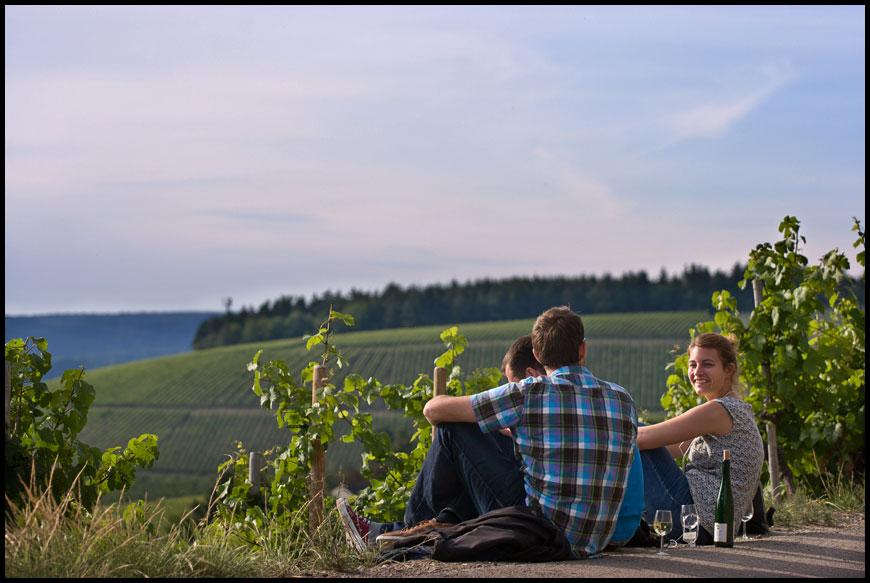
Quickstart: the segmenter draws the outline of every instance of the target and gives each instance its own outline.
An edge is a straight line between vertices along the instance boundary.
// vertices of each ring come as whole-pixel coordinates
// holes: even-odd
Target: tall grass
[[[54,500],[50,488],[40,491],[29,485],[23,502],[16,504],[6,497],[9,510],[6,518],[5,545],[5,577],[23,578],[136,577],[232,577],[265,578],[326,575],[352,571],[371,563],[375,555],[359,556],[346,545],[340,519],[334,510],[327,513],[320,527],[311,534],[305,526],[306,507],[298,509],[289,529],[269,523],[243,529],[235,520],[209,524],[206,519],[194,520],[188,514],[175,522],[162,524],[165,513],[160,504],[150,505],[143,502],[99,504],[90,512],[78,502],[75,484],[62,500]],[[814,498],[804,486],[777,503],[776,526],[793,525],[839,526],[864,516],[864,482],[854,483],[842,473],[825,477],[825,495]]]
[[[42,492],[28,486],[24,501],[17,505],[7,498],[10,509],[6,519],[5,548],[5,577],[64,578],[95,577],[283,577],[352,570],[365,561],[346,546],[340,520],[336,512],[327,513],[321,526],[310,534],[301,518],[307,510],[302,508],[290,529],[281,529],[267,523],[255,529],[252,542],[249,529],[245,531],[248,544],[243,543],[236,526],[230,521],[221,528],[215,528],[204,520],[192,521],[184,517],[176,523],[160,525],[164,513],[160,505],[149,505],[142,502],[99,504],[90,512],[78,502],[74,486],[62,500],[54,500],[49,489]]]
[[[843,526],[857,519],[865,520],[865,491],[866,481],[864,476],[853,476],[841,469],[835,473],[819,473],[821,484],[821,491],[805,483],[797,484],[793,493],[782,491],[777,502],[773,503],[768,492],[766,496],[766,505],[774,504],[776,510],[774,517],[775,525],[804,526],[810,525],[821,526]]]

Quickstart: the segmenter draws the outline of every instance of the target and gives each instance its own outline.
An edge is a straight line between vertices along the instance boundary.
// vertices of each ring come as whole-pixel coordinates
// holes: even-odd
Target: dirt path
[[[579,578],[732,577],[744,578],[813,577],[837,578],[865,576],[865,523],[863,519],[849,526],[837,528],[805,527],[775,527],[771,534],[748,541],[736,541],[734,548],[698,547],[691,549],[685,546],[667,550],[669,557],[657,556],[654,548],[621,549],[594,560],[530,564],[481,562],[445,563],[429,560],[417,560],[372,566],[355,573],[330,573],[328,577],[375,578],[415,577],[420,578],[552,578],[575,577]]]

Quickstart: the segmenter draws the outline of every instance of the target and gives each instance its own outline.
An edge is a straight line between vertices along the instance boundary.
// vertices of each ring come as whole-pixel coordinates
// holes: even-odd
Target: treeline
[[[501,280],[486,279],[462,284],[454,281],[447,285],[412,286],[404,289],[395,283],[388,284],[383,291],[373,293],[351,290],[349,294],[326,292],[307,301],[302,297],[284,296],[272,302],[266,301],[257,311],[250,307],[202,321],[192,342],[195,349],[297,336],[313,332],[325,319],[331,304],[337,310],[354,316],[357,330],[366,330],[429,325],[438,325],[531,318],[553,305],[568,305],[582,314],[624,312],[710,309],[713,291],[727,289],[738,298],[742,309],[752,310],[752,290],[739,290],[737,284],[742,278],[746,266],[735,265],[729,274],[719,271],[712,273],[705,267],[690,265],[680,276],[669,276],[663,270],[655,281],[646,272],[628,273],[620,277],[590,275],[574,277],[518,277]]]
[[[307,301],[302,297],[284,296],[272,302],[267,301],[257,310],[247,307],[205,320],[200,324],[193,341],[194,349],[299,336],[313,332],[326,318],[330,308],[354,316],[356,331],[430,325],[450,325],[464,323],[533,318],[549,307],[566,304],[582,314],[624,312],[710,310],[713,291],[728,290],[737,298],[739,310],[748,314],[754,306],[753,290],[738,288],[747,266],[736,263],[729,273],[718,270],[712,273],[705,266],[689,265],[681,275],[670,276],[663,270],[655,281],[644,271],[626,273],[620,277],[587,275],[574,277],[518,277],[501,280],[486,279],[462,284],[454,281],[448,285],[411,286],[405,289],[394,283],[387,285],[383,291],[370,293],[352,289],[348,295],[328,291]],[[864,285],[853,286],[863,305]]]

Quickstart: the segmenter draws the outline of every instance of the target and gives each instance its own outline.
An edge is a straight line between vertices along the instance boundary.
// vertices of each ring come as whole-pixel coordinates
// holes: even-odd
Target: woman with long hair
[[[638,427],[637,441],[643,464],[646,515],[648,522],[657,510],[670,509],[673,517],[679,517],[682,504],[696,504],[701,518],[697,544],[711,544],[716,503],[722,477],[723,450],[730,450],[731,479],[736,521],[740,518],[740,511],[750,504],[757,489],[764,457],[763,442],[757,427],[751,405],[743,400],[739,378],[736,343],[731,339],[717,333],[705,333],[694,338],[688,349],[688,377],[696,393],[707,401],[663,423]],[[687,458],[683,471],[674,458]],[[683,531],[676,519],[671,534]]]

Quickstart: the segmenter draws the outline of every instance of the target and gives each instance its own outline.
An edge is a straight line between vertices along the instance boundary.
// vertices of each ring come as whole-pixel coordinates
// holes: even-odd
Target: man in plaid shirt
[[[577,556],[582,558],[596,554],[606,546],[614,529],[623,498],[634,451],[637,429],[636,414],[632,398],[622,387],[597,379],[579,363],[585,359],[586,343],[581,319],[566,308],[553,308],[539,317],[532,332],[532,341],[536,356],[546,369],[547,376],[509,384],[471,397],[471,405],[482,431],[510,427],[523,460],[523,479],[528,503],[540,505],[544,514],[563,530]]]
[[[628,480],[637,433],[636,413],[632,398],[623,387],[597,379],[582,365],[586,352],[585,333],[581,318],[567,307],[550,308],[537,318],[531,335],[534,354],[548,375],[516,381],[473,396],[436,396],[424,408],[424,416],[439,429],[414,488],[403,523],[409,526],[428,518],[439,524],[461,522],[498,508],[520,505],[534,506],[562,530],[577,558],[590,558],[604,549],[613,534]],[[353,523],[356,531],[371,544],[370,529],[376,534],[390,528],[358,518],[342,500],[338,505],[346,524]],[[493,437],[499,429],[511,429],[519,457]]]

